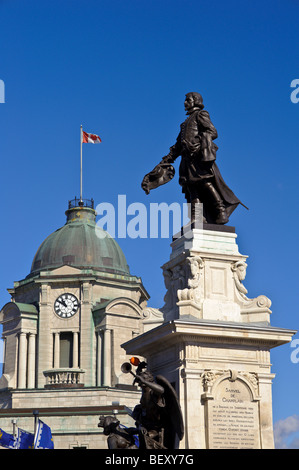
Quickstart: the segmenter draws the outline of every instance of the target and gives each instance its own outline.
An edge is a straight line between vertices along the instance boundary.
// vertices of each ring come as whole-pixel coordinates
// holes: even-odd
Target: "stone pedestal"
[[[198,319],[245,322],[262,322],[266,325],[270,323],[270,310],[271,302],[266,296],[261,295],[253,299],[247,298],[247,291],[242,282],[245,278],[247,266],[246,262],[247,256],[240,254],[236,240],[237,236],[232,227],[221,227],[222,231],[199,229],[189,230],[182,236],[176,236],[172,244],[172,252],[169,261],[162,266],[167,292],[165,298],[165,304],[161,310],[165,321],[191,315]]]
[[[138,355],[146,358],[149,368],[155,375],[162,374],[173,384],[178,394],[184,418],[185,435],[179,447],[189,449],[244,448],[273,448],[272,399],[272,380],[274,376],[271,372],[270,349],[289,342],[296,331],[272,327],[270,323],[271,301],[263,295],[253,299],[247,298],[247,291],[242,282],[245,278],[247,257],[239,253],[234,229],[229,227],[211,227],[219,230],[196,229],[174,238],[170,260],[162,267],[166,286],[165,305],[160,309],[145,309],[148,325],[144,334],[132,339],[123,345],[127,354]]]

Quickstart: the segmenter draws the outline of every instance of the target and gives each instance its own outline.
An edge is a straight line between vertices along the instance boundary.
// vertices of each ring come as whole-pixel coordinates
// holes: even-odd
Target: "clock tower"
[[[0,379],[0,417],[11,419],[11,413],[17,413],[17,409],[28,410],[27,419],[31,418],[30,409],[36,409],[47,414],[48,424],[52,419],[54,440],[63,448],[71,448],[80,428],[85,444],[77,444],[92,448],[107,447],[97,424],[99,414],[111,414],[112,408],[124,413],[125,406],[132,407],[139,401],[139,391],[132,384],[132,377],[122,373],[121,364],[129,359],[121,345],[144,331],[144,310],[149,297],[140,278],[131,274],[125,256],[116,241],[106,232],[97,226],[93,200],[75,200],[69,202],[66,214],[66,223],[43,241],[35,254],[30,272],[26,278],[14,283],[14,287],[10,289],[11,301],[4,306],[0,313],[0,322],[3,327],[2,336],[5,350],[3,375]],[[83,418],[79,421],[74,419],[78,414]],[[121,416],[121,422],[125,424],[126,416]],[[85,425],[87,431],[82,434]],[[65,419],[56,418],[63,415]]]

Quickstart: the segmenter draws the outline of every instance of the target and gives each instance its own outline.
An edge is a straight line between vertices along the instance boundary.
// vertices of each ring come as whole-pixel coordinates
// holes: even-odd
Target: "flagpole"
[[[80,131],[80,202],[82,202],[82,139],[83,135],[82,134],[82,126],[81,124]]]
[[[14,419],[11,421],[13,425],[13,435],[15,439],[17,435],[16,428],[17,420],[15,419]]]
[[[39,410],[33,410],[34,420],[34,437],[36,434],[37,426],[38,424]]]

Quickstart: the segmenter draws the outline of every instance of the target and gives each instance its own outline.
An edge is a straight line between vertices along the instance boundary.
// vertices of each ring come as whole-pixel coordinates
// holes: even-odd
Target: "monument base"
[[[236,241],[237,235],[233,227],[222,226],[208,225],[204,225],[203,228],[191,229],[190,225],[183,228],[183,232],[175,235],[171,244],[172,250],[169,261],[162,266],[165,284],[167,291],[164,298],[165,304],[161,309],[148,308],[144,310],[145,324],[145,331],[166,321],[174,319],[183,318],[187,315],[193,315],[195,319],[199,319],[253,323],[270,324],[271,300],[264,295],[253,298],[247,297],[247,290],[243,284],[246,275],[247,263],[247,256],[240,254]]]
[[[270,369],[270,349],[291,341],[294,331],[271,327],[266,327],[241,323],[184,319],[177,319],[163,324],[131,340],[123,346],[127,354],[136,355],[146,358],[149,370],[155,375],[161,374],[168,379],[177,392],[184,419],[185,435],[178,447],[182,449],[274,449],[272,414],[272,380],[274,376]]]
[[[264,294],[250,300],[243,282],[246,274],[246,256],[240,254],[236,241],[237,236],[233,227],[221,226],[206,226],[194,228],[188,226],[173,238],[170,260],[162,266],[166,289],[165,304],[161,309],[149,308],[143,310],[145,333],[122,345],[128,354],[145,357],[152,374],[165,376],[177,391],[184,419],[185,435],[179,448],[192,449],[268,449],[274,447],[272,416],[272,380],[274,376],[271,372],[270,349],[289,342],[296,331],[270,327],[271,301]]]

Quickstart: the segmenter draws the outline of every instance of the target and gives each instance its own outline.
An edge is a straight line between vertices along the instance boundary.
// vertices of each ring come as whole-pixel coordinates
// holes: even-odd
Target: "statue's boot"
[[[226,224],[229,220],[225,206],[221,197],[216,189],[211,182],[206,182],[204,186],[205,190],[206,190],[211,203],[214,207],[217,215],[216,216],[215,223],[218,224]]]

